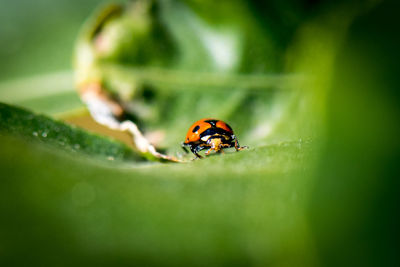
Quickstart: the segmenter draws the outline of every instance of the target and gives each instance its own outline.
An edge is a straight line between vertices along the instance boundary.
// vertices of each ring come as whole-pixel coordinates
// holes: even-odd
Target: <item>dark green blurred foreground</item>
[[[324,119],[314,139],[291,138],[289,142],[276,136],[265,145],[254,142],[249,150],[213,156],[184,164],[145,163],[127,159],[126,147],[112,140],[96,136],[45,117],[38,117],[25,111],[2,105],[0,135],[0,266],[399,266],[400,138],[399,46],[400,42],[397,32],[399,6],[393,2],[384,1],[359,14],[346,32],[335,35],[322,31],[315,41],[309,36],[304,44],[315,44],[316,53],[327,50],[327,54],[295,54],[295,58],[303,58],[299,65],[317,75],[315,87],[311,88],[312,110],[321,112],[297,114],[295,107],[291,118],[284,117],[285,132],[302,132],[301,125],[318,117]],[[79,144],[80,151],[59,146],[60,135],[45,136],[50,142],[31,134],[31,121],[37,119],[48,129],[65,129],[71,146]],[[112,155],[98,151],[84,140],[93,140],[116,149]],[[329,22],[336,21],[344,14],[333,12],[325,30],[330,29]],[[103,156],[113,156],[116,160],[105,160]],[[342,38],[336,43],[328,38]],[[301,94],[298,104],[306,97]],[[13,115],[15,119],[3,123]],[[325,86],[329,91],[318,91]],[[101,155],[92,158],[91,153]]]
[[[124,264],[137,266],[184,265],[198,266],[219,265],[224,266],[275,263],[292,265],[299,262],[309,265],[315,261],[314,246],[311,234],[305,218],[306,200],[310,190],[308,179],[294,171],[294,162],[303,161],[305,151],[309,151],[309,145],[287,144],[213,157],[192,163],[134,167],[97,163],[90,160],[80,161],[45,150],[38,150],[17,140],[2,137],[1,168],[3,172],[1,192],[2,204],[1,237],[8,242],[2,244],[3,266],[30,264],[34,263],[47,266],[98,265],[115,265]],[[16,169],[16,165],[25,167]]]

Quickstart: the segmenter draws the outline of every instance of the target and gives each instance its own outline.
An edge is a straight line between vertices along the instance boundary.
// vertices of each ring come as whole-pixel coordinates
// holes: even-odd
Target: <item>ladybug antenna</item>
[[[187,145],[186,144],[182,142],[181,145],[182,149],[187,153],[189,153],[189,152],[186,147]]]

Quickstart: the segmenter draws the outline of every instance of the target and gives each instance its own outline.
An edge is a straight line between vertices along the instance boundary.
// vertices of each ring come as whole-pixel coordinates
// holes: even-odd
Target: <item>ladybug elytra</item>
[[[196,121],[189,129],[187,133],[185,141],[182,144],[183,149],[187,152],[186,147],[189,147],[192,153],[196,155],[197,158],[201,158],[198,152],[205,149],[208,149],[204,155],[209,155],[213,151],[218,152],[222,152],[224,147],[225,148],[235,147],[236,151],[241,150],[248,147],[240,147],[237,139],[233,132],[232,128],[226,123],[220,120],[207,118]]]

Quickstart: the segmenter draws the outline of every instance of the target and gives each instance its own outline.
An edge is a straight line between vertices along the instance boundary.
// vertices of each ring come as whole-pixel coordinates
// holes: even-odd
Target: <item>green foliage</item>
[[[28,142],[35,142],[48,145],[52,149],[60,150],[61,149],[79,154],[85,154],[88,156],[97,157],[104,160],[125,160],[136,161],[141,158],[123,144],[112,140],[89,133],[75,127],[56,121],[44,116],[34,114],[25,110],[0,103],[0,135],[6,135],[17,136]]]
[[[2,265],[42,264],[67,266],[74,265],[149,265],[156,266],[199,265],[242,265],[281,262],[308,265],[312,263],[315,255],[304,215],[309,181],[304,175],[310,171],[303,168],[310,156],[310,143],[288,143],[218,156],[185,164],[171,164],[137,165],[117,163],[111,165],[81,157],[73,159],[65,155],[10,138],[1,137],[0,169],[9,175],[3,177],[0,192],[1,203],[8,199],[13,204],[2,207],[3,218],[0,223],[1,234],[7,242],[1,261]],[[287,259],[287,253],[293,256]]]
[[[126,104],[133,103],[131,111],[146,132],[157,131],[166,134],[161,146],[171,154],[177,154],[186,131],[192,122],[202,117],[215,117],[228,121],[235,131],[242,145],[249,145],[250,149],[238,152],[231,151],[182,164],[164,164],[144,161],[121,143],[55,121],[53,117],[67,114],[83,107],[73,89],[71,72],[0,83],[0,101],[24,107],[51,117],[44,116],[5,104],[0,105],[0,266],[44,265],[73,266],[252,266],[397,266],[398,255],[397,237],[399,219],[397,208],[399,201],[399,110],[398,35],[395,28],[398,6],[390,1],[369,1],[363,4],[357,1],[268,1],[169,1],[159,1],[139,16],[133,25],[128,18],[134,13],[129,5],[124,9],[113,6],[106,11],[102,7],[87,21],[79,37],[75,59],[78,66],[78,81],[98,81],[118,99]],[[16,76],[54,68],[44,66],[43,52],[56,40],[47,55],[53,60],[71,57],[71,34],[61,35],[50,30],[43,47],[32,41],[32,47],[14,61],[10,55],[0,65],[5,69],[11,62],[15,63],[3,75]],[[222,66],[206,41],[207,37],[233,40],[231,50],[234,61]],[[104,38],[110,38],[113,50],[102,54],[94,48],[99,33],[105,33]],[[90,65],[79,65],[82,53],[94,55]],[[65,27],[75,34],[82,17]],[[64,16],[80,8],[72,1]],[[3,55],[9,51],[0,43]],[[43,31],[32,24],[35,33]],[[59,58],[54,51],[64,51]]]
[[[296,96],[306,85],[307,75],[297,74],[297,68],[284,73],[285,59],[284,50],[289,48],[289,41],[278,37],[278,32],[263,28],[263,18],[252,14],[253,4],[248,4],[244,1],[230,1],[230,4],[205,2],[199,5],[190,1],[142,1],[122,6],[109,5],[98,10],[84,25],[77,42],[75,60],[78,87],[84,87],[91,83],[99,84],[127,109],[144,131],[161,131],[166,135],[159,145],[172,153],[177,153],[176,144],[181,142],[187,129],[194,121],[206,117],[212,117],[228,121],[235,130],[242,142],[252,145],[262,142],[266,144],[271,135],[276,134],[277,119],[272,119],[285,113],[291,102],[299,100]],[[278,26],[283,30],[294,31],[296,25],[286,25],[282,23]],[[309,137],[313,130],[303,125],[304,132],[301,137]],[[300,139],[298,134],[288,134],[284,140]],[[205,13],[203,9],[212,5],[214,12]],[[297,114],[290,111],[290,116]]]
[[[321,266],[395,266],[399,264],[398,252],[399,248],[397,243],[400,221],[398,210],[400,182],[400,138],[399,110],[400,96],[398,88],[400,73],[397,67],[400,57],[398,50],[400,40],[394,27],[398,20],[399,3],[386,1],[358,17],[351,25],[348,36],[338,54],[328,102],[326,141],[322,151],[315,183],[315,191],[311,194],[309,216],[311,225],[315,232],[316,245],[320,248]]]

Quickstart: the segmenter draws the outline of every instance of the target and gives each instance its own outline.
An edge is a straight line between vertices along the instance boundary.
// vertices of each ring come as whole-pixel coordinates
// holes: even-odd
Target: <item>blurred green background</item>
[[[86,1],[82,2],[74,1],[11,1],[3,0],[0,12],[0,32],[1,36],[0,43],[1,51],[0,78],[1,82],[0,95],[3,102],[19,104],[40,112],[46,112],[50,111],[59,112],[78,107],[82,105],[74,90],[72,66],[72,55],[77,34],[82,24],[88,16],[101,1]],[[52,104],[52,99],[56,94],[67,99],[64,103]]]
[[[17,1],[2,1],[1,18],[1,56],[2,60],[1,67],[1,79],[6,80],[28,76],[61,71],[71,70],[71,57],[77,33],[84,21],[93,10],[102,1],[86,1],[82,2],[76,1],[28,1],[21,0]]]
[[[242,145],[250,145],[250,150],[213,156],[184,164],[166,164],[146,162],[126,145],[108,137],[77,128],[62,121],[87,115],[75,89],[73,74],[74,47],[83,23],[98,10],[99,1],[2,1],[0,12],[0,101],[9,105],[0,104],[0,266],[181,266],[398,266],[399,192],[400,126],[399,121],[399,36],[397,32],[399,4],[394,1],[169,1],[157,1],[160,25],[167,28],[166,33],[172,44],[163,55],[150,51],[144,61],[119,56],[102,59],[116,68],[110,74],[105,67],[100,72],[110,90],[114,90],[139,73],[155,97],[146,103],[158,116],[143,117],[141,123],[145,129],[162,129],[167,136],[161,146],[169,153],[177,154],[187,128],[201,116],[216,116],[229,122],[237,134]],[[213,52],[195,42],[198,36],[233,38],[235,65],[212,65]],[[172,83],[167,79],[172,70],[176,72]],[[208,29],[190,28],[194,22]]]

